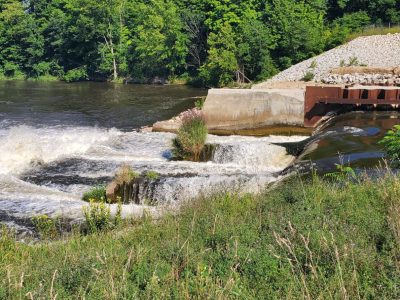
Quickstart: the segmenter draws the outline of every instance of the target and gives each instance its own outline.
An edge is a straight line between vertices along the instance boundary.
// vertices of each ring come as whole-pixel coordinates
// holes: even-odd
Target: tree
[[[132,73],[138,77],[147,78],[158,76],[166,77],[174,75],[178,72],[185,69],[185,59],[188,52],[187,43],[187,37],[184,33],[184,26],[176,6],[173,1],[154,0],[138,3],[134,15],[134,20],[131,42],[132,56],[131,65]]]
[[[324,12],[315,8],[304,1],[286,0],[272,0],[271,4],[266,7],[266,18],[271,27],[273,35],[277,38],[277,46],[273,54],[277,60],[280,68],[286,68],[293,64],[320,53],[324,48],[324,42],[321,38],[324,30]]]
[[[31,16],[25,13],[25,7],[21,1],[11,0],[1,2],[0,19],[0,66],[6,76],[15,76],[24,72],[28,75],[35,76],[35,68],[42,58],[43,54],[43,48],[44,44],[43,37],[40,35],[36,24]]]
[[[235,37],[232,28],[228,23],[217,33],[210,33],[208,40],[208,44],[209,48],[207,61],[201,68],[200,75],[206,84],[210,84],[214,86],[224,86],[231,82],[236,72],[239,68],[236,56],[237,49],[235,41]]]

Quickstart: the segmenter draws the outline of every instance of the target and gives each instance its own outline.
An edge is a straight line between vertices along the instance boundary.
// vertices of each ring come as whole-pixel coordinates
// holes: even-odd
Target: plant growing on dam
[[[182,159],[186,160],[199,161],[201,152],[204,148],[208,132],[206,124],[201,112],[197,109],[193,109],[185,112],[181,115],[182,124],[179,129],[176,137],[173,141],[173,156],[177,159]]]
[[[124,184],[125,183],[129,183],[140,176],[140,174],[136,172],[128,165],[124,164],[125,165],[122,165],[116,173],[115,177],[114,182],[120,185]]]

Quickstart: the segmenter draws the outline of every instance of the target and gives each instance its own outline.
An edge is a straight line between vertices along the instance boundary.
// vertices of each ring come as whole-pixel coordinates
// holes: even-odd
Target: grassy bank
[[[247,196],[221,195],[186,205],[178,216],[166,216],[155,223],[148,219],[134,222],[118,230],[97,235],[77,236],[61,241],[30,246],[14,242],[12,237],[4,232],[0,241],[0,299],[56,299],[164,299],[168,298],[187,299],[356,299],[395,299],[400,297],[400,247],[400,177],[388,176],[376,182],[367,178],[349,184],[347,180],[334,183],[318,178],[307,180],[293,179],[272,191],[260,196]]]

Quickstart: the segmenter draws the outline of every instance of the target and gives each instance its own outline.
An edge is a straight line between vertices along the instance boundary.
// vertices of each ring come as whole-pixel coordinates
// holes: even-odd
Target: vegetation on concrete
[[[214,299],[218,298],[253,299],[399,299],[400,265],[400,177],[388,174],[382,178],[376,180],[366,177],[356,179],[328,180],[314,176],[306,180],[295,178],[260,196],[224,194],[193,202],[183,207],[177,215],[167,215],[154,222],[148,217],[125,224],[121,230],[100,231],[88,236],[76,235],[61,242],[30,245],[18,243],[8,231],[3,229],[0,240],[0,299],[32,298],[67,299],[123,299],[140,298],[155,299],[178,298]]]
[[[174,138],[172,144],[173,148],[172,152],[175,159],[198,161],[200,160],[200,156],[205,146],[208,132],[206,124],[204,119],[200,111],[196,109],[192,109],[185,112],[180,115],[182,123],[178,130],[176,138]]]
[[[208,86],[217,86],[247,83],[265,79],[290,66],[340,44],[358,35],[392,32],[399,29],[364,29],[371,24],[400,24],[399,0],[341,1],[316,0],[312,1],[280,0],[263,1],[209,0],[198,1],[180,0],[99,0],[60,0],[56,1],[40,0],[8,0],[0,2],[0,78],[22,79],[26,78],[59,79],[68,81],[89,80],[112,80],[119,83],[124,78],[134,82],[152,82],[157,81],[186,82]]]
[[[134,180],[138,178],[139,178],[140,174],[136,172],[128,165],[123,164],[117,171],[114,180],[114,182],[120,185],[121,185],[125,183],[129,183]]]

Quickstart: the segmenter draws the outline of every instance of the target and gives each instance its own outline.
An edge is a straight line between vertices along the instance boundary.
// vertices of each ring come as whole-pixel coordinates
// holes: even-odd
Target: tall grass
[[[295,178],[260,196],[223,194],[185,204],[177,215],[167,215],[155,222],[148,218],[134,221],[123,229],[87,236],[78,236],[59,242],[38,244],[32,246],[15,242],[12,236],[4,230],[0,242],[0,299],[8,299],[55,299],[196,299],[398,299],[400,295],[400,237],[399,233],[400,178],[389,174],[378,181],[370,178],[330,180],[316,177],[306,180]]]
[[[364,36],[381,35],[391,34],[400,33],[400,25],[392,27],[373,27],[367,28],[359,32],[352,33],[347,37],[346,42],[348,42],[357,38],[360,37]]]

